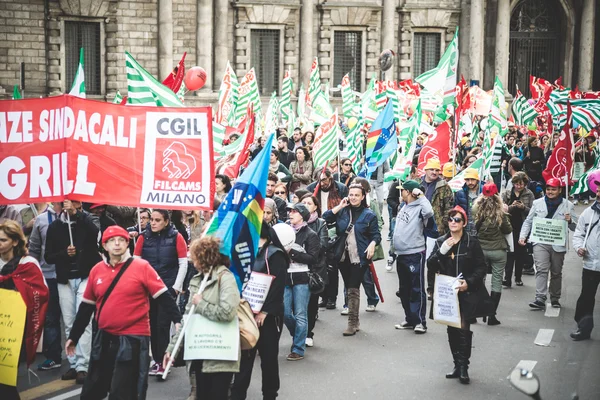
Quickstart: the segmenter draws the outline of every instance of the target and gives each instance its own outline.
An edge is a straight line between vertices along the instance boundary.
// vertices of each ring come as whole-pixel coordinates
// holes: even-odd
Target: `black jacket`
[[[286,152],[280,151],[279,154],[279,159],[278,157],[279,162],[289,169],[291,162],[295,161],[295,153],[289,150]]]
[[[317,218],[316,220],[308,224],[308,227],[312,230],[318,235],[320,244],[320,250],[317,264],[315,269],[317,273],[321,276],[326,284],[328,283],[328,279],[327,266],[325,254],[328,244],[329,240],[328,233],[328,228],[326,222],[321,218]]]
[[[494,314],[493,307],[490,302],[490,298],[483,280],[486,275],[486,264],[482,248],[477,238],[464,232],[460,242],[451,248],[447,254],[441,254],[440,249],[445,240],[450,237],[450,232],[437,239],[432,252],[427,262],[427,268],[428,288],[433,290],[436,273],[457,277],[461,272],[468,285],[467,291],[459,293],[459,301],[461,313],[468,319],[476,317],[480,317]]]
[[[263,306],[261,310],[269,315],[282,315],[284,310],[283,299],[287,271],[289,263],[287,258],[281,249],[271,244],[266,248],[261,248],[252,267],[252,271],[263,273],[267,274],[268,271],[275,277],[272,282]],[[265,261],[266,251],[268,248],[268,270]]]
[[[319,237],[314,231],[307,226],[303,226],[296,234],[296,238],[295,243],[303,247],[306,252],[302,253],[297,251],[291,250],[289,255],[292,261],[309,265],[309,270],[313,270],[316,268],[319,258],[321,247]],[[292,274],[288,272],[286,279],[286,286],[292,286],[298,284],[308,284],[309,280],[307,272],[298,272]]]
[[[279,220],[284,221],[288,220],[287,202],[277,196],[272,196],[271,199],[273,199],[275,202],[277,209]]]
[[[100,225],[98,217],[85,211],[78,211],[75,215],[71,217],[73,243],[76,249],[76,256],[70,257],[67,253],[67,248],[70,244],[69,232],[67,223],[59,218],[52,222],[48,227],[45,252],[44,256],[47,263],[56,265],[57,283],[67,283],[69,279],[74,279],[79,278],[83,279],[87,278],[91,269],[101,260],[99,243]]]
[[[400,189],[398,189],[399,184],[398,180],[393,180],[390,185],[388,194],[387,199],[387,204],[390,206],[392,214],[392,218],[396,218],[399,210],[399,207],[402,201],[400,197]]]

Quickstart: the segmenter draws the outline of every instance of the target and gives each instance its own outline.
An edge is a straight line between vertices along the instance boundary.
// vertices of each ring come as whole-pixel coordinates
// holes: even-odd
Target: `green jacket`
[[[195,312],[213,321],[217,321],[228,322],[237,317],[237,311],[240,301],[240,296],[235,278],[226,266],[219,266],[214,268],[212,274],[202,295],[202,299],[196,308]],[[241,350],[236,361],[203,360],[202,372],[207,373],[230,372],[239,373]],[[193,294],[197,293],[204,276],[200,272],[191,279],[189,287],[190,294],[190,298],[186,307],[185,314],[187,315],[192,305]],[[168,353],[172,354],[175,344],[180,333],[178,332],[172,339],[170,344],[167,349]]]
[[[504,236],[512,232],[512,227],[509,214],[503,212],[502,222],[499,227],[495,220],[487,219],[481,222],[479,221],[476,222],[477,235],[480,243],[483,250],[509,250],[509,244]],[[476,215],[476,206],[473,206],[472,215]]]

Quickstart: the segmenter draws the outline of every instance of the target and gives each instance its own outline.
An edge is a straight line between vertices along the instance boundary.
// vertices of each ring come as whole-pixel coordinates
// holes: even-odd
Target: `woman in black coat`
[[[472,342],[469,320],[473,318],[487,316],[493,314],[493,307],[484,284],[484,278],[486,274],[486,266],[483,251],[477,238],[468,234],[464,229],[467,224],[467,214],[460,206],[456,206],[448,213],[449,233],[437,239],[431,255],[428,260],[428,282],[429,288],[433,288],[436,274],[439,273],[450,276],[455,277],[462,273],[463,279],[459,279],[459,304],[461,315],[461,329],[448,326],[447,331],[449,344],[454,360],[454,370],[445,376],[448,378],[459,378],[461,383],[469,383],[468,368]]]

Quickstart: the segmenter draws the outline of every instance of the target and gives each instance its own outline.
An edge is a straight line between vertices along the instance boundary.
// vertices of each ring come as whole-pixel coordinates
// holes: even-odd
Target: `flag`
[[[573,139],[570,127],[571,108],[568,103],[567,108],[567,117],[566,122],[560,134],[559,140],[555,146],[550,157],[547,161],[546,168],[542,173],[545,181],[551,178],[559,179],[565,186],[569,184],[572,172],[574,152]]]
[[[512,106],[513,113],[515,120],[516,126],[523,126],[531,124],[537,118],[538,114],[532,105],[530,104],[517,87],[516,92],[516,96],[514,99]]]
[[[318,63],[318,59],[319,58],[315,57],[311,66],[310,74],[309,78],[308,101],[308,105],[311,106],[319,92],[321,92],[321,81],[319,67]]]
[[[498,133],[502,137],[508,133],[508,125],[506,116],[504,111],[506,106],[505,96],[501,81],[496,76],[493,91],[493,97],[490,111],[488,119],[488,128],[490,131]]]
[[[362,94],[361,99],[361,110],[363,118],[366,123],[372,123],[377,117],[379,113],[376,102],[375,80],[376,79],[372,78],[366,91]]]
[[[360,167],[362,160],[362,152],[363,148],[364,136],[361,130],[363,124],[362,119],[359,119],[357,123],[351,128],[347,134],[348,156],[352,163],[352,167],[355,172],[360,171]]]
[[[119,91],[117,91],[114,98],[112,103],[115,104],[121,104],[122,100],[123,102],[123,97]]]
[[[331,118],[331,116],[334,112],[333,108],[326,97],[323,92],[319,92],[313,100],[311,113],[309,119],[314,122],[315,125],[320,125],[324,123]]]
[[[238,123],[245,117],[248,104],[253,104],[254,111],[259,117],[261,114],[261,103],[257,80],[254,68],[251,68],[242,79],[239,88],[238,103],[236,107],[235,119]]]
[[[80,56],[78,68],[74,79],[72,87],[68,95],[70,95],[82,98],[86,98],[84,71],[84,48],[80,48]]]
[[[338,138],[338,116],[336,110],[326,121],[320,125],[315,133],[315,138],[313,146],[313,158],[314,168],[318,169],[325,165],[329,161],[337,158],[339,153]]]
[[[263,219],[264,200],[266,196],[266,190],[272,144],[274,135],[270,135],[267,140],[266,145],[243,173],[237,180],[225,199],[219,207],[207,230],[207,235],[213,235],[221,240],[221,254],[228,256],[231,261],[230,269],[235,277],[240,293],[243,285],[247,281],[258,250],[258,245]]]
[[[279,103],[276,92],[273,92],[267,110],[265,117],[265,131],[267,134],[276,133],[279,123],[279,117],[278,113],[279,107]]]
[[[450,121],[446,121],[435,128],[435,134],[429,137],[426,143],[424,144],[419,153],[418,165],[417,170],[420,177],[425,173],[424,168],[427,163],[430,159],[438,159],[442,166],[449,161],[450,143]]]
[[[362,176],[369,176],[393,154],[398,149],[398,138],[396,134],[396,130],[392,103],[388,102],[384,109],[372,124],[371,129],[368,135],[365,154],[365,164],[361,172]]]
[[[596,154],[594,165],[581,176],[574,184],[570,191],[570,195],[581,194],[586,192],[590,190],[588,184],[588,178],[590,174],[600,169],[600,155]]]
[[[126,58],[126,65],[128,88],[127,105],[150,106],[182,107],[183,105],[175,93],[170,89],[162,84],[143,68],[140,65],[128,52],[125,52]]]
[[[228,60],[224,75],[220,87],[218,96],[217,109],[215,114],[214,121],[220,124],[230,126],[235,126],[236,116],[236,109],[239,93],[239,83],[236,75]]]
[[[350,79],[348,73],[342,78],[341,85],[342,103],[343,103],[342,107],[343,117],[349,118],[353,116],[353,110],[355,105],[354,96],[352,90]]]
[[[572,113],[573,121],[577,123],[588,131],[592,130],[600,124],[600,100],[588,99],[583,99],[579,100],[571,100],[570,104],[572,108]]]
[[[448,182],[449,187],[455,192],[462,189],[465,183],[464,177],[465,173],[468,168],[462,171]],[[484,161],[484,157],[479,157],[473,162],[469,168],[480,170],[483,165]]]
[[[213,144],[215,161],[220,161],[221,158],[231,156],[239,153],[243,153],[247,135],[249,135],[249,120],[254,117],[249,112],[237,127],[230,127],[221,125],[213,121]],[[232,142],[230,136],[237,133],[238,139]],[[230,162],[229,164],[233,165],[236,163]]]
[[[283,121],[287,129],[288,133],[288,137],[292,135],[295,121],[294,113],[291,101],[291,97],[293,92],[293,82],[291,76],[291,71],[289,68],[285,73],[283,78],[281,99],[279,103],[280,110]]]
[[[451,104],[455,99],[455,88],[457,81],[458,49],[458,27],[457,27],[453,38],[440,60],[437,67],[422,74],[415,80],[433,94],[443,99],[443,104]]]
[[[552,117],[552,122],[554,132],[560,132],[566,122],[566,107],[560,104],[557,104],[551,99],[546,103]]]
[[[163,80],[162,84],[169,88],[175,93],[180,93],[180,90],[184,95],[187,90],[184,86],[183,81],[185,74],[185,58],[188,52],[184,52],[184,53],[181,59],[170,74]]]
[[[235,152],[222,157],[216,164],[215,170],[217,174],[223,174],[228,176],[231,178],[236,178],[239,174],[241,167],[245,167],[248,162],[250,153],[249,149],[254,140],[254,133],[255,115],[252,109],[252,105],[250,105],[247,110],[247,114],[241,122],[240,125],[245,127],[244,133],[240,136],[244,137],[243,145],[238,152]],[[222,149],[225,152],[228,145]]]
[[[13,94],[13,95],[12,99],[15,100],[22,99],[22,96],[18,85],[14,85]]]
[[[400,100],[399,102],[397,91],[388,83],[386,90],[386,95],[389,101],[393,102],[392,103],[394,113],[394,117],[396,124],[403,120],[403,117],[400,105]]]

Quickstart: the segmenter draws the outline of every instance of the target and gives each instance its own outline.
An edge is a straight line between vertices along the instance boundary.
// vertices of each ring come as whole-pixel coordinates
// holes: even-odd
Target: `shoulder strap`
[[[115,278],[111,283],[104,295],[96,316],[96,320],[99,321],[100,314],[108,298],[114,289],[116,285],[124,273],[133,261],[135,259],[131,256],[125,263]]]

